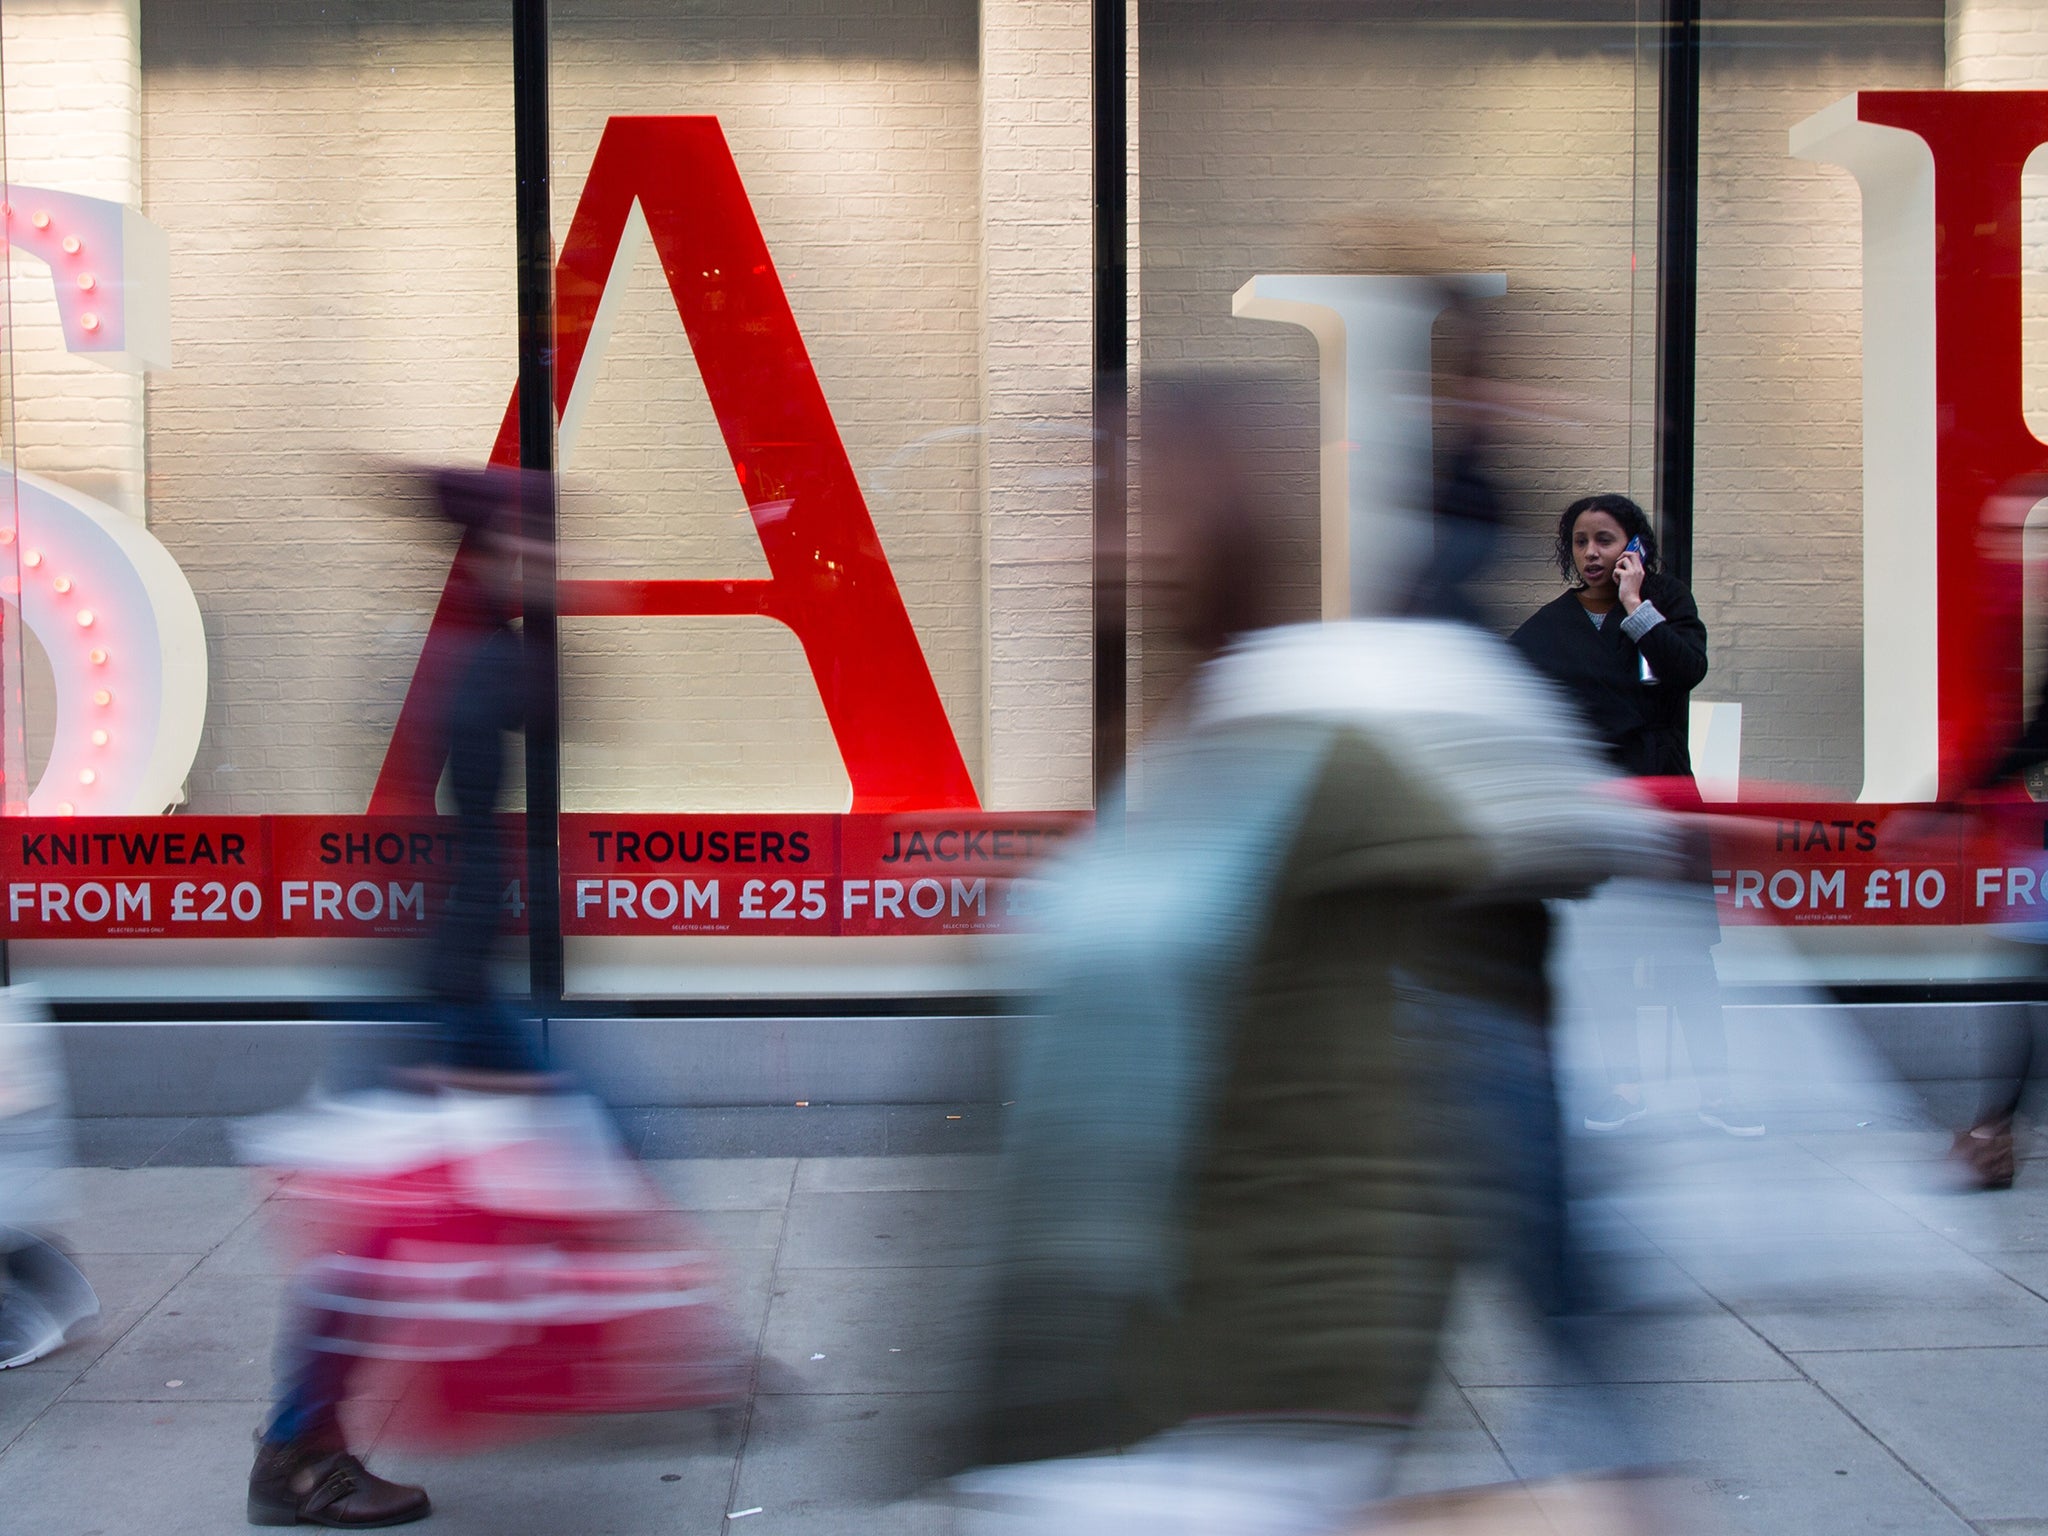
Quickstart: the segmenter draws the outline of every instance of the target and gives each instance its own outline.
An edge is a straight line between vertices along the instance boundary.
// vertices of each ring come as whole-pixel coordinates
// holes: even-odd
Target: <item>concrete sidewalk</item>
[[[1802,1307],[1749,1285],[1721,1249],[1696,1249],[1619,1206],[1607,1212],[1627,1262],[1663,1302],[1636,1330],[1619,1394],[1660,1456],[1690,1463],[1689,1485],[1728,1530],[1796,1536],[1878,1532],[2048,1534],[2048,1169],[2036,1163],[2006,1195],[1962,1197],[1901,1193],[1877,1171],[1938,1160],[1946,1140],[1936,1131],[1863,1128],[1755,1142],[1758,1166],[1824,1196],[1829,1230],[1815,1235],[1867,1274]],[[378,1471],[428,1484],[438,1510],[422,1531],[520,1536],[560,1533],[938,1533],[948,1528],[943,1511],[887,1501],[931,1465],[965,1397],[982,1156],[739,1158],[656,1164],[661,1177],[730,1256],[742,1322],[761,1355],[757,1384],[734,1433],[701,1416],[648,1416],[466,1459],[429,1460],[394,1446],[372,1447]],[[0,1380],[0,1530],[45,1536],[167,1536],[240,1532],[251,1433],[267,1399],[282,1279],[265,1231],[270,1182],[231,1167],[76,1169],[68,1239],[103,1297],[104,1326],[92,1339]],[[1405,1487],[1456,1486],[1542,1471],[1546,1429],[1587,1387],[1568,1385],[1511,1306],[1476,1283],[1463,1296],[1427,1431],[1403,1465]]]

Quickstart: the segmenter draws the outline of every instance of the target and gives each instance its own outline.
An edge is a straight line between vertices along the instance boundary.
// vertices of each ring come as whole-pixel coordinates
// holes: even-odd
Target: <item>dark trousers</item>
[[[1604,1004],[1597,1030],[1608,1077],[1613,1084],[1640,1084],[1644,1079],[1637,1008],[1644,1003],[1668,1008],[1682,1037],[1695,1076],[1705,1081],[1725,1077],[1728,1065],[1726,1033],[1717,974],[1708,947],[1688,944],[1683,952],[1650,957],[1647,985],[1637,986],[1635,964],[1611,969],[1596,986]]]

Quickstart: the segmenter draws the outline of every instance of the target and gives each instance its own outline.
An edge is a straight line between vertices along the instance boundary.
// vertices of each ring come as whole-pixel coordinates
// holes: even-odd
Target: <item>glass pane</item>
[[[1322,377],[1334,365],[1305,321],[1278,324],[1243,313],[1255,282],[1318,273],[1337,285],[1389,274],[1484,274],[1501,292],[1471,305],[1497,391],[1491,466],[1512,517],[1487,585],[1498,622],[1510,625],[1556,592],[1545,524],[1566,501],[1595,490],[1643,488],[1651,465],[1650,380],[1654,316],[1655,66],[1640,54],[1634,4],[1542,6],[1363,4],[1284,7],[1140,0],[1141,359],[1147,383],[1191,372],[1232,378],[1266,435],[1272,504],[1298,520],[1291,619],[1329,614],[1332,549],[1321,433]],[[1447,443],[1450,415],[1431,411],[1428,351],[1417,364],[1372,361],[1367,367],[1412,370],[1359,416],[1368,433],[1386,416],[1415,411]],[[1144,633],[1144,709],[1152,717],[1169,706],[1183,667],[1156,623]],[[1391,448],[1351,436],[1349,450],[1369,459]],[[1140,458],[1140,538],[1146,482],[1154,467]]]
[[[482,462],[515,380],[509,17],[501,6],[300,8],[121,0],[70,0],[5,8],[6,135],[11,167],[12,414],[23,488],[29,749],[38,817],[93,819],[36,825],[68,841],[8,847],[16,876],[14,974],[71,995],[364,994],[402,985],[406,963],[395,943],[438,898],[437,871],[403,851],[388,863],[344,840],[325,863],[322,837],[359,838],[448,567],[451,539],[391,497],[393,462]],[[524,962],[507,955],[508,980],[524,990]],[[173,937],[53,938],[107,932]]]
[[[1008,873],[1090,801],[1091,114],[1088,17],[1002,3],[921,0],[907,7],[819,6],[754,18],[726,10],[564,3],[553,6],[554,153],[565,381],[562,457],[564,907],[572,992],[583,995],[953,991],[983,987],[972,935],[1001,925]]]
[[[1744,798],[1782,801],[1774,845],[1726,859],[1721,969],[1729,981],[1780,981],[1809,966],[1846,984],[1986,977],[2026,963],[1989,922],[2003,901],[2002,854],[1976,833],[1927,834],[1894,808],[1965,791],[2017,728],[2027,667],[2023,647],[2041,631],[2041,608],[2030,619],[2016,558],[1978,566],[1987,496],[2046,452],[2018,427],[2041,371],[2026,304],[2040,300],[2037,195],[2022,201],[2019,162],[2000,172],[1996,141],[2032,123],[2028,98],[1971,99],[1970,92],[2038,85],[2048,58],[2012,5],[1909,3],[1777,7],[1720,0],[1704,8],[1695,585],[1714,641],[1714,672],[1697,696],[1737,709]],[[2039,848],[2042,828],[2015,807],[2003,834]],[[1997,181],[2003,205],[1965,214],[1967,188]],[[1997,323],[1959,322],[1968,306],[1983,304]]]

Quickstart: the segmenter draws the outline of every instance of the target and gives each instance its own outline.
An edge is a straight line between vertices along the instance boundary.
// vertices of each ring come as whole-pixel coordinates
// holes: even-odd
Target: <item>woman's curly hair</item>
[[[1659,548],[1654,528],[1648,515],[1631,498],[1615,493],[1602,493],[1579,499],[1568,506],[1560,517],[1554,547],[1554,557],[1562,578],[1569,587],[1580,585],[1572,553],[1573,526],[1581,515],[1588,512],[1605,512],[1617,522],[1627,536],[1640,541],[1644,550],[1644,570],[1659,570]]]

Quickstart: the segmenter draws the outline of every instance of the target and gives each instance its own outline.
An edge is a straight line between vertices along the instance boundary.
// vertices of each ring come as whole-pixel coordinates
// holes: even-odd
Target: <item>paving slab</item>
[[[1722,1530],[1765,1536],[1965,1536],[1970,1526],[1816,1386],[1801,1380],[1768,1382],[1663,1384],[1650,1386],[1468,1389],[1466,1395],[1519,1476],[1542,1476],[1572,1469],[1572,1460],[1550,1435],[1550,1426],[1571,1415],[1588,1393],[1605,1392],[1651,1459],[1677,1467]]]
[[[1573,1200],[1570,1206],[1572,1226],[1576,1238],[1585,1251],[1604,1260],[1619,1258],[1656,1258],[1661,1256],[1659,1248],[1608,1199],[1589,1196]]]
[[[798,1164],[795,1188],[800,1191],[835,1193],[917,1190],[973,1190],[990,1188],[995,1177],[996,1158],[981,1154],[932,1154],[920,1156],[805,1158]]]
[[[1800,1355],[1796,1359],[1815,1381],[1970,1519],[2048,1519],[2048,1480],[2042,1473],[2042,1447],[2048,1444],[2048,1347],[2016,1347],[1999,1349],[1911,1350]]]
[[[1831,1256],[1830,1272],[1803,1285],[1772,1285],[1764,1273],[1744,1274],[1742,1254],[1725,1251],[1692,1259],[1694,1274],[1717,1297],[1774,1346],[1787,1352],[2048,1345],[2048,1302],[1989,1262],[1931,1234],[1883,1239],[1856,1237],[1841,1239]]]
[[[61,1373],[37,1372],[16,1368],[0,1373],[0,1453],[61,1397],[70,1382],[70,1376]]]
[[[1736,1308],[1788,1298],[1809,1303],[1836,1294],[1853,1294],[1857,1287],[1899,1278],[1982,1275],[1983,1258],[1956,1245],[1951,1239],[1917,1225],[1897,1232],[1829,1234],[1810,1238],[1784,1237],[1768,1241],[1666,1241],[1665,1254],[1706,1290]]]
[[[292,1244],[292,1227],[295,1220],[294,1203],[286,1187],[260,1205],[202,1259],[194,1275],[203,1277],[221,1275],[266,1275],[281,1284],[298,1264]]]
[[[102,1308],[97,1324],[59,1351],[0,1376],[0,1381],[21,1373],[54,1373],[73,1380],[118,1342],[174,1285],[191,1273],[202,1257],[197,1254],[75,1254],[71,1255],[93,1287]]]
[[[1796,1137],[1799,1144],[1834,1167],[1846,1168],[1868,1163],[1909,1162],[1938,1164],[1945,1158],[1952,1139],[1948,1131],[1924,1129],[1871,1129]]]
[[[911,1498],[933,1478],[952,1470],[968,1404],[956,1394],[763,1395],[756,1400],[732,1507],[760,1507],[762,1514],[746,1519],[743,1536],[799,1531],[805,1535],[888,1529],[882,1507]]]
[[[274,1386],[273,1349],[285,1305],[283,1287],[267,1275],[193,1276],[171,1289],[156,1306],[77,1379],[67,1396],[72,1401],[187,1402],[209,1400],[263,1405],[272,1398]]]
[[[375,1469],[384,1475],[426,1487],[436,1506],[428,1531],[444,1536],[643,1536],[653,1532],[719,1536],[733,1479],[735,1450],[705,1429],[701,1415],[652,1415],[641,1418],[595,1421],[574,1431],[462,1456],[436,1456],[389,1446],[379,1448]]]
[[[276,1185],[276,1176],[242,1169],[139,1168],[135,1169],[80,1168],[68,1173],[74,1214],[60,1224],[60,1231],[74,1251],[93,1253],[184,1253],[210,1251],[252,1215]]]
[[[680,1159],[648,1161],[647,1172],[682,1209],[693,1211],[732,1210],[780,1210],[786,1205],[799,1163],[793,1158],[738,1158],[730,1159]]]
[[[1390,1496],[1422,1494],[1509,1481],[1514,1477],[1508,1462],[1461,1390],[1441,1371],[1431,1385],[1416,1432],[1396,1460]]]
[[[1915,1214],[1837,1171],[1828,1171],[1824,1177],[1635,1191],[1610,1197],[1615,1210],[1660,1248],[1703,1241],[1814,1243],[1860,1233],[1906,1233],[1921,1225]]]
[[[982,1208],[971,1192],[915,1190],[834,1194],[801,1191],[791,1196],[788,1229],[781,1260],[784,1266],[807,1269],[921,1267],[978,1263],[985,1257],[984,1226],[976,1219]]]
[[[2048,1250],[1995,1251],[1984,1256],[1985,1262],[2037,1295],[2048,1297]]]
[[[786,1214],[783,1209],[726,1209],[689,1212],[690,1223],[713,1247],[728,1252],[743,1250],[777,1250],[784,1241]]]
[[[782,1269],[776,1274],[763,1350],[788,1366],[791,1376],[783,1391],[827,1393],[894,1392],[962,1392],[973,1388],[982,1338],[984,1272],[967,1266],[871,1271]]]
[[[1842,1172],[1807,1146],[1808,1138],[1768,1135],[1756,1138],[1733,1138],[1695,1126],[1693,1134],[1640,1136],[1631,1129],[1612,1136],[1594,1135],[1572,1141],[1574,1160],[1591,1177],[1654,1177],[1659,1183],[1681,1187],[1699,1183],[1827,1181],[1842,1177]]]
[[[732,1312],[734,1324],[748,1348],[757,1346],[767,1322],[777,1253],[769,1248],[719,1250],[718,1257],[724,1279],[726,1304]]]
[[[1604,1320],[1598,1335],[1601,1347],[1564,1359],[1528,1312],[1501,1295],[1460,1310],[1458,1324],[1446,1338],[1443,1364],[1461,1387],[1566,1385],[1585,1380],[1618,1382],[1747,1381],[1796,1378],[1797,1370],[1741,1320],[1695,1287],[1688,1305],[1668,1299],[1656,1310],[1621,1314]]]
[[[245,1501],[256,1420],[248,1404],[217,1402],[85,1402],[66,1399],[56,1402],[0,1454],[0,1511],[5,1511],[8,1529],[45,1536],[112,1536],[146,1532],[150,1536],[247,1536]]]
[[[2027,1182],[2024,1170],[2021,1183],[2006,1191],[1958,1193],[1905,1189],[1889,1192],[1887,1198],[1899,1209],[1914,1216],[1931,1230],[1972,1251],[1989,1254],[2007,1251],[2048,1250],[2048,1182]]]

